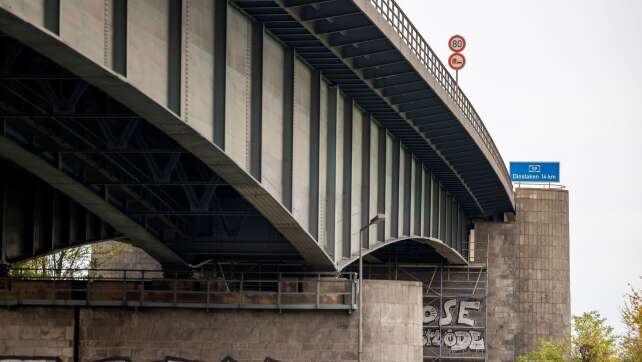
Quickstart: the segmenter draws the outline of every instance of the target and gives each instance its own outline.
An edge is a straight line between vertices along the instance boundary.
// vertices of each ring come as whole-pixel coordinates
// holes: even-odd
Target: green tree
[[[614,334],[612,327],[606,324],[606,320],[596,311],[592,311],[578,316],[573,316],[573,334],[571,340],[567,343],[555,341],[540,341],[540,347],[536,350],[528,353],[518,358],[518,362],[610,362],[619,361],[616,357],[616,344],[617,338]],[[633,361],[640,362],[641,360],[631,359],[626,362]]]
[[[99,253],[100,258],[91,257],[94,253],[92,245],[88,245],[60,250],[50,254],[29,259],[15,265],[11,268],[10,275],[16,277],[41,278],[52,278],[61,279],[88,276],[88,269],[98,269],[109,259],[122,253],[124,249],[124,244],[116,243],[113,246]]]
[[[623,336],[621,346],[621,360],[624,362],[638,362],[642,361],[642,289],[636,290],[631,285],[630,292],[624,297],[626,298],[624,306],[622,310],[622,318],[626,328],[626,334]]]
[[[606,324],[606,319],[602,318],[597,311],[593,311],[577,316],[573,317],[574,332],[573,341],[573,354],[583,362],[603,362],[616,361],[616,343],[617,337],[614,335],[612,327]]]
[[[575,362],[579,360],[572,356],[570,344],[552,341],[540,340],[540,345],[539,349],[530,352],[518,358],[516,362]]]

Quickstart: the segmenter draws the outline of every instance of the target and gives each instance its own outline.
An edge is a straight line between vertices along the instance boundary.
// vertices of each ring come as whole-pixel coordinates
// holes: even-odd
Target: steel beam
[[[227,0],[214,0],[214,51],[216,55],[214,58],[214,99],[213,140],[220,148],[225,149],[225,112],[226,96],[227,46]]]

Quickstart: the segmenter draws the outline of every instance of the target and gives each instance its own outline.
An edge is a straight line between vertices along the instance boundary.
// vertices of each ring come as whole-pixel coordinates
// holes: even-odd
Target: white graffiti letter
[[[423,322],[424,324],[428,324],[436,320],[437,316],[437,311],[435,307],[430,305],[426,305],[425,307],[424,305],[424,317]]]
[[[469,332],[467,331],[456,331],[455,334],[456,338],[456,342],[455,346],[452,347],[452,351],[463,351],[469,347],[472,340],[472,338]]]
[[[458,319],[457,323],[466,325],[470,326],[474,326],[474,319],[467,318],[469,310],[473,310],[478,311],[480,308],[480,301],[461,301],[460,303],[459,310]]]
[[[470,350],[477,351],[481,351],[485,350],[484,341],[482,337],[481,339],[481,333],[478,331],[470,331],[471,338],[472,340],[469,346]]]
[[[452,308],[455,307],[457,302],[456,299],[451,299],[447,301],[446,301],[443,306],[443,312],[445,315],[445,317],[442,317],[439,321],[439,325],[442,326],[451,324],[452,322],[453,317],[451,311]]]
[[[457,341],[457,339],[455,335],[452,330],[447,330],[449,331],[445,332],[443,339],[444,339],[444,343],[446,346],[451,348],[454,347]]]
[[[441,342],[441,335],[439,331],[440,330],[431,330],[430,333],[430,339],[433,346],[440,346]]]

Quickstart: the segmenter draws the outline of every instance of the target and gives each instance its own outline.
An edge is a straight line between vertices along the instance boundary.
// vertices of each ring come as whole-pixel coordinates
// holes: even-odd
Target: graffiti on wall
[[[60,362],[62,361],[59,357],[27,356],[0,356],[0,362]]]
[[[483,319],[482,302],[479,300],[462,300],[454,298],[444,300],[441,308],[439,308],[440,303],[439,299],[424,299],[423,340],[425,348],[435,347],[436,348],[445,347],[451,352],[461,352],[465,351],[482,352],[485,350],[485,346],[483,334]]]

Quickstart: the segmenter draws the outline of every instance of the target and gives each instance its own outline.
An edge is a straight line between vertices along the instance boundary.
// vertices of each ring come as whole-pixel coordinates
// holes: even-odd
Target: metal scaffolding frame
[[[488,284],[488,268],[486,264],[459,266],[428,264],[415,264],[390,263],[377,265],[371,264],[366,266],[364,277],[370,279],[411,280],[420,282],[424,285],[423,292],[424,307],[427,302],[434,306],[436,310],[435,320],[423,326],[424,348],[424,361],[486,361],[487,355],[486,351],[487,345],[486,336],[487,316],[486,303]],[[444,314],[443,310],[444,300],[455,299],[458,303],[453,309],[452,318],[457,318],[460,305],[459,301],[480,301],[480,307],[478,311],[474,311],[474,326],[458,325],[439,326],[439,320]],[[483,349],[477,350],[471,350],[467,348],[461,351],[453,351],[445,346],[442,336],[446,333],[453,332],[450,342],[457,343],[457,339],[452,339],[457,332],[472,332],[483,341]],[[439,336],[437,346],[431,344],[432,340],[428,334],[430,330],[436,331]]]
[[[486,334],[487,318],[486,314],[487,308],[486,303],[488,275],[486,266],[463,267],[442,266],[434,268],[430,279],[424,289],[424,306],[438,304],[438,314],[432,323],[424,324],[424,361],[458,361],[462,360],[486,361]],[[445,326],[439,323],[440,318],[444,318],[445,300],[457,300],[458,305],[455,310],[459,312],[461,301],[478,301],[480,305],[473,326],[461,325],[451,325]],[[460,342],[456,334],[461,333],[472,332],[481,337],[483,349],[477,349],[473,348],[460,350],[453,348],[447,348],[447,345],[453,343],[452,347]],[[430,335],[430,330],[439,332],[437,337]],[[452,333],[451,342],[446,342],[446,336]],[[438,348],[434,348],[435,339],[438,343]]]

